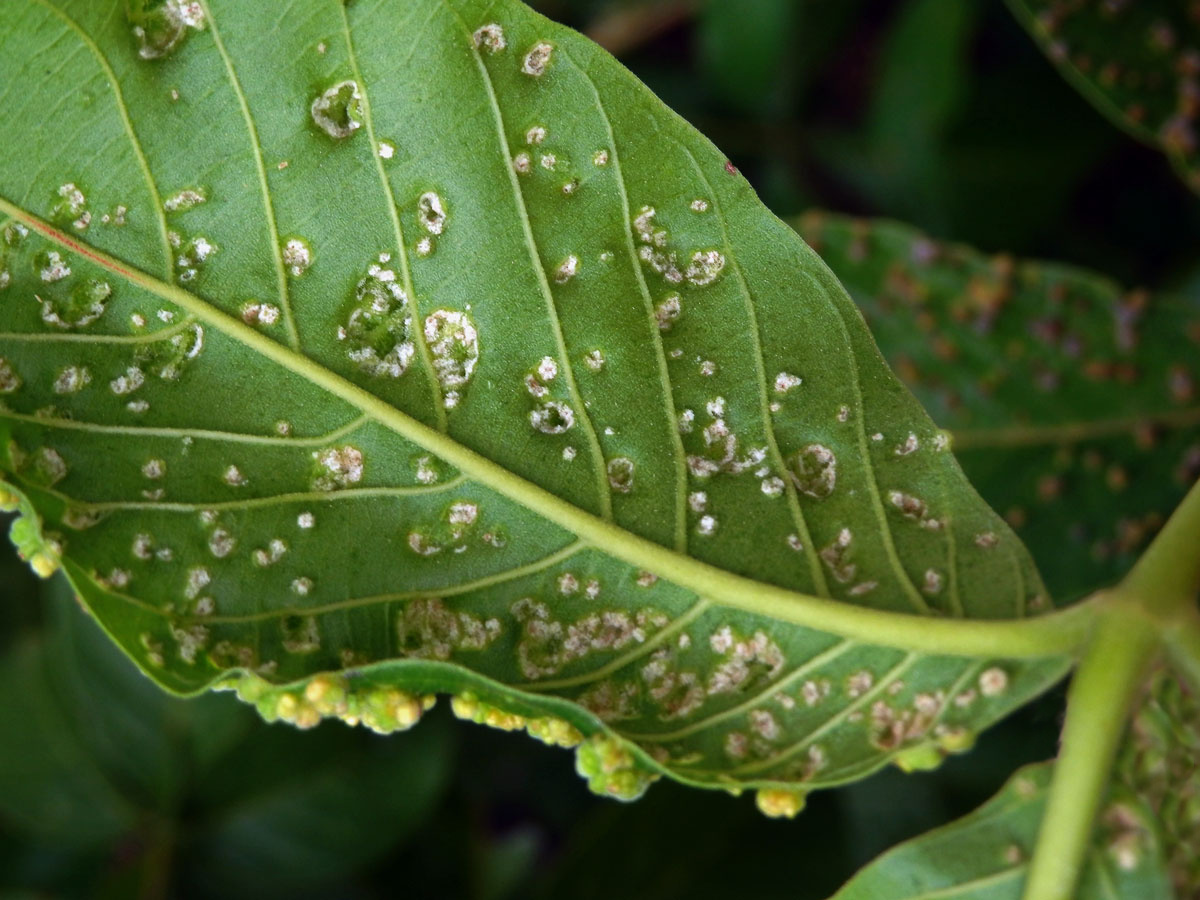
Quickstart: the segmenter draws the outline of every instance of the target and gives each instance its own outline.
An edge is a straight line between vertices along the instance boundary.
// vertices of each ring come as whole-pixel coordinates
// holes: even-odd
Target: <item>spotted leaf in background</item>
[[[1200,134],[1197,129],[1200,112],[1200,15],[1193,3],[1158,0],[1154,2],[1125,2],[1121,0],[1008,0],[1011,8],[1055,66],[1103,113],[1129,133],[1164,152],[1193,191],[1200,191]]]
[[[812,212],[796,222],[801,235],[823,256],[864,311],[889,362],[953,439],[954,450],[973,482],[1027,542],[1055,596],[1071,599],[1112,584],[1124,574],[1200,474],[1200,305],[1186,299],[1125,290],[1096,273],[1058,264],[1021,261],[1003,255],[990,257],[966,247],[935,242],[913,227]]]

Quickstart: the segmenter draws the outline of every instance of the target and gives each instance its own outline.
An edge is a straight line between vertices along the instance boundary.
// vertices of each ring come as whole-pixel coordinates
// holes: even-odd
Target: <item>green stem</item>
[[[272,339],[177,285],[167,283],[82,242],[16,205],[0,198],[0,212],[19,220],[48,239],[192,314],[200,321],[360,410],[391,430],[434,453],[459,470],[626,563],[651,572],[720,605],[876,645],[955,656],[1001,658],[1039,658],[1072,655],[1083,645],[1094,618],[1094,604],[1086,603],[1036,618],[1012,620],[963,620],[884,611],[805,594],[739,576],[668,549],[587,512],[465,446],[447,434],[427,426],[309,358]]]
[[[1091,841],[1093,825],[1105,794],[1117,749],[1145,667],[1157,645],[1158,630],[1151,620],[1128,608],[1120,599],[1103,613],[1071,684],[1061,747],[1023,897],[1027,900],[1071,900]]]
[[[1159,645],[1164,643],[1181,673],[1194,685],[1200,686],[1200,613],[1195,605],[1200,584],[1200,481],[1190,491],[1120,586],[1109,594],[1098,596],[1102,611],[1069,690],[1062,744],[1023,900],[1070,900],[1073,896],[1121,737],[1146,667]]]
[[[1119,593],[1134,600],[1148,613],[1161,617],[1172,617],[1194,611],[1200,586],[1200,480],[1194,485],[1151,544],[1122,583]]]

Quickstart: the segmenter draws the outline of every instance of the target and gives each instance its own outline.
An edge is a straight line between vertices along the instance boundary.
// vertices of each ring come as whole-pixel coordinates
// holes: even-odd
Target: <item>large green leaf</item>
[[[1200,892],[1200,817],[1200,784],[1196,777],[1200,738],[1200,707],[1184,685],[1166,667],[1160,667],[1146,680],[1095,832],[1077,894],[1078,900],[1115,900],[1119,898],[1182,900]],[[1020,769],[997,796],[967,817],[896,847],[866,867],[836,895],[835,900],[860,900],[950,897],[966,900],[1019,900],[1028,864],[1036,844],[1054,764],[1044,763]]]
[[[1144,2],[1068,3],[1057,0],[1009,0],[1009,4],[1055,66],[1106,116],[1139,139],[1163,151],[1192,190],[1200,192],[1200,134],[1196,131],[1200,112],[1200,18],[1189,4],[1168,0]]]
[[[951,619],[1016,619],[1050,606],[1027,552],[966,483],[941,433],[886,368],[853,304],[817,257],[764,208],[728,161],[594,45],[513,2],[311,2],[288,8],[235,2],[121,4],[17,0],[0,11],[0,72],[11,151],[0,155],[0,209],[9,215],[0,310],[0,463],[25,514],[14,537],[36,567],[62,566],[110,635],[161,685],[183,693],[233,683],[267,715],[307,725],[331,714],[387,732],[413,723],[436,691],[456,693],[459,714],[570,745],[587,734],[579,765],[601,791],[634,796],[652,771],[701,785],[806,788],[855,779],[896,757],[906,766],[929,764],[1062,674],[1062,658],[992,661],[991,654],[1044,658],[1062,643],[1013,643],[1021,624],[962,629]],[[784,791],[763,803],[793,811],[798,794]]]
[[[1026,541],[1055,597],[1076,597],[1114,583],[1124,574],[1200,474],[1200,303],[1180,297],[1151,296],[1146,291],[1128,291],[1095,273],[1059,264],[1019,261],[933,240],[910,226],[811,212],[796,223],[801,235],[821,254],[866,313],[887,359],[941,425],[952,433],[954,450],[972,481]]]

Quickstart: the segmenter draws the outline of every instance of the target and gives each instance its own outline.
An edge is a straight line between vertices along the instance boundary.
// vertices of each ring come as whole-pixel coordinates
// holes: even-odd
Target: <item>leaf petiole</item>
[[[1197,591],[1200,587],[1200,486],[1197,482],[1123,582],[1114,590],[1095,597],[1101,605],[1094,631],[1069,689],[1061,748],[1023,900],[1069,900],[1073,896],[1120,741],[1146,666],[1164,643],[1192,684],[1200,684],[1200,629],[1196,609]]]
[[[1091,841],[1093,826],[1108,784],[1113,764],[1142,675],[1158,643],[1158,631],[1150,620],[1129,610],[1124,603],[1109,596],[1110,608],[1101,614],[1094,635],[1071,682],[1060,752],[1022,900],[1072,900]]]

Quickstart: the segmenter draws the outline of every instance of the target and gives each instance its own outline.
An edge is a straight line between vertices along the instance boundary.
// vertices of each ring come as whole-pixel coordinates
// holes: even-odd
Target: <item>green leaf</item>
[[[1158,666],[1145,683],[1096,829],[1076,897],[1081,900],[1134,897],[1150,900],[1192,897],[1200,887],[1197,844],[1200,839],[1200,796],[1195,775],[1200,747],[1197,700],[1167,668]],[[965,900],[1020,899],[1029,861],[1037,840],[1054,764],[1044,763],[1021,768],[995,797],[968,816],[898,846],[868,865],[837,894],[835,900],[953,897]]]
[[[1064,265],[990,257],[966,247],[937,242],[911,226],[811,212],[796,223],[801,235],[821,254],[863,309],[891,365],[953,439],[953,449],[972,481],[1026,541],[1055,597],[1074,598],[1113,584],[1126,572],[1200,474],[1200,302],[1125,290],[1098,274]]]
[[[35,567],[61,566],[106,630],[157,682],[178,693],[234,686],[266,715],[308,726],[330,715],[388,732],[412,725],[437,693],[454,693],[459,715],[581,747],[578,766],[598,791],[633,797],[658,773],[703,786],[770,788],[764,806],[794,813],[803,790],[859,778],[889,761],[926,767],[1060,676],[1085,620],[1069,613],[1019,622],[1050,603],[1024,547],[967,485],[940,432],[886,368],[853,304],[813,253],[766,211],[727,160],[593,44],[511,2],[311,3],[304,15],[254,3],[134,4],[127,20],[116,3],[23,1],[6,6],[0,37],[0,78],[14,98],[5,121],[23,145],[0,159],[0,212],[10,216],[0,314],[0,465],[24,514],[13,537]]]
[[[1163,151],[1192,191],[1200,191],[1200,140],[1196,122],[1200,109],[1200,22],[1186,5],[1169,0],[1135,3],[1064,4],[1050,0],[1009,0],[1009,5],[1059,71],[1110,120],[1140,140]]]

